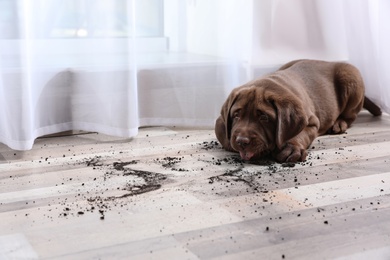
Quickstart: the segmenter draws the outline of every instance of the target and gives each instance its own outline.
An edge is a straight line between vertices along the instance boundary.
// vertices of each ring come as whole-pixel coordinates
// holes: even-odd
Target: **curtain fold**
[[[390,2],[385,0],[375,1],[364,1],[362,0],[354,1],[349,0],[345,2],[345,16],[347,21],[346,26],[346,33],[348,41],[347,45],[348,51],[348,57],[350,62],[359,68],[364,77],[366,88],[366,94],[376,103],[381,106],[384,111],[390,113],[390,75],[388,71],[390,67],[390,51],[388,47],[390,43],[389,29],[390,19],[389,13],[390,9]]]
[[[0,141],[17,150],[29,150],[38,136],[71,130],[95,131],[111,135],[128,137],[137,135],[138,129],[138,108],[136,47],[135,40],[138,36],[135,31],[134,16],[135,1],[68,1],[48,0],[24,1],[4,0],[9,3],[1,12],[3,25],[11,26],[13,31],[11,36],[8,31],[0,31],[0,75],[0,90],[2,94],[0,108]],[[7,17],[12,21],[7,24]]]
[[[368,1],[360,0],[345,0],[339,1],[317,0],[311,1],[257,0],[79,0],[1,0],[0,5],[0,142],[16,150],[27,150],[32,148],[35,139],[40,136],[70,130],[94,131],[110,135],[129,137],[136,136],[139,126],[162,125],[203,126],[212,127],[225,98],[234,87],[274,70],[283,63],[300,58],[347,61],[361,69],[366,85],[366,94],[386,111],[390,112],[390,75],[387,71],[390,55],[390,50],[386,47],[390,44],[389,21],[390,3],[385,0]]]

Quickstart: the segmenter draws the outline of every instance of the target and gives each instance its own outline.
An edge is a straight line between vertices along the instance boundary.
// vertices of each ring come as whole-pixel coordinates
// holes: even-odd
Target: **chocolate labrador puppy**
[[[291,162],[304,161],[307,155],[307,149],[316,137],[327,133],[334,134],[344,133],[356,118],[363,106],[375,116],[381,115],[381,109],[364,96],[365,89],[363,81],[358,69],[348,63],[318,61],[314,60],[297,60],[288,63],[275,72],[247,83],[233,90],[222,107],[221,114],[216,122],[215,131],[218,140],[226,150],[239,152],[243,160],[257,159],[270,153],[278,162]]]

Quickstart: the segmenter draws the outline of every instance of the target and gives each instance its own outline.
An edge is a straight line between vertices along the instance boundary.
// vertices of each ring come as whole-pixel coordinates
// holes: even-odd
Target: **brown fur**
[[[223,104],[220,117],[216,120],[215,132],[219,141],[226,150],[239,152],[243,160],[257,159],[270,153],[278,162],[290,162],[305,161],[307,154],[306,150],[316,137],[328,133],[337,134],[344,133],[356,118],[363,106],[376,116],[381,114],[381,109],[364,96],[364,83],[358,70],[352,65],[345,63],[308,60],[297,60],[286,64],[277,71],[243,85],[234,89]]]

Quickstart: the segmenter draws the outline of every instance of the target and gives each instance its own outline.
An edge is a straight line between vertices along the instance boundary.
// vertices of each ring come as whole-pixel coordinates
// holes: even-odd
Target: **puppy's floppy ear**
[[[308,120],[303,108],[302,102],[291,93],[289,93],[284,90],[283,89],[283,93],[271,92],[267,98],[274,106],[276,110],[277,114],[276,141],[277,148],[281,150],[287,141],[300,133],[308,124]]]
[[[227,140],[230,140],[232,124],[232,119],[230,116],[230,112],[231,108],[237,99],[238,93],[237,89],[234,89],[230,94],[227,99],[224,103],[221,110],[221,117],[224,122],[225,126],[225,131]]]

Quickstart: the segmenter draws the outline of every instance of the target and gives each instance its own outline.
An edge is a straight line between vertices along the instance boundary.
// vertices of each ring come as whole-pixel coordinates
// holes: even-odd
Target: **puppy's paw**
[[[277,151],[274,155],[274,158],[279,162],[294,162],[305,161],[306,157],[307,157],[307,153],[306,149],[300,147],[300,146],[289,143],[287,143],[287,144],[281,151]]]
[[[347,130],[348,126],[347,122],[345,120],[338,118],[335,123],[328,131],[329,134],[339,134],[343,133]]]

